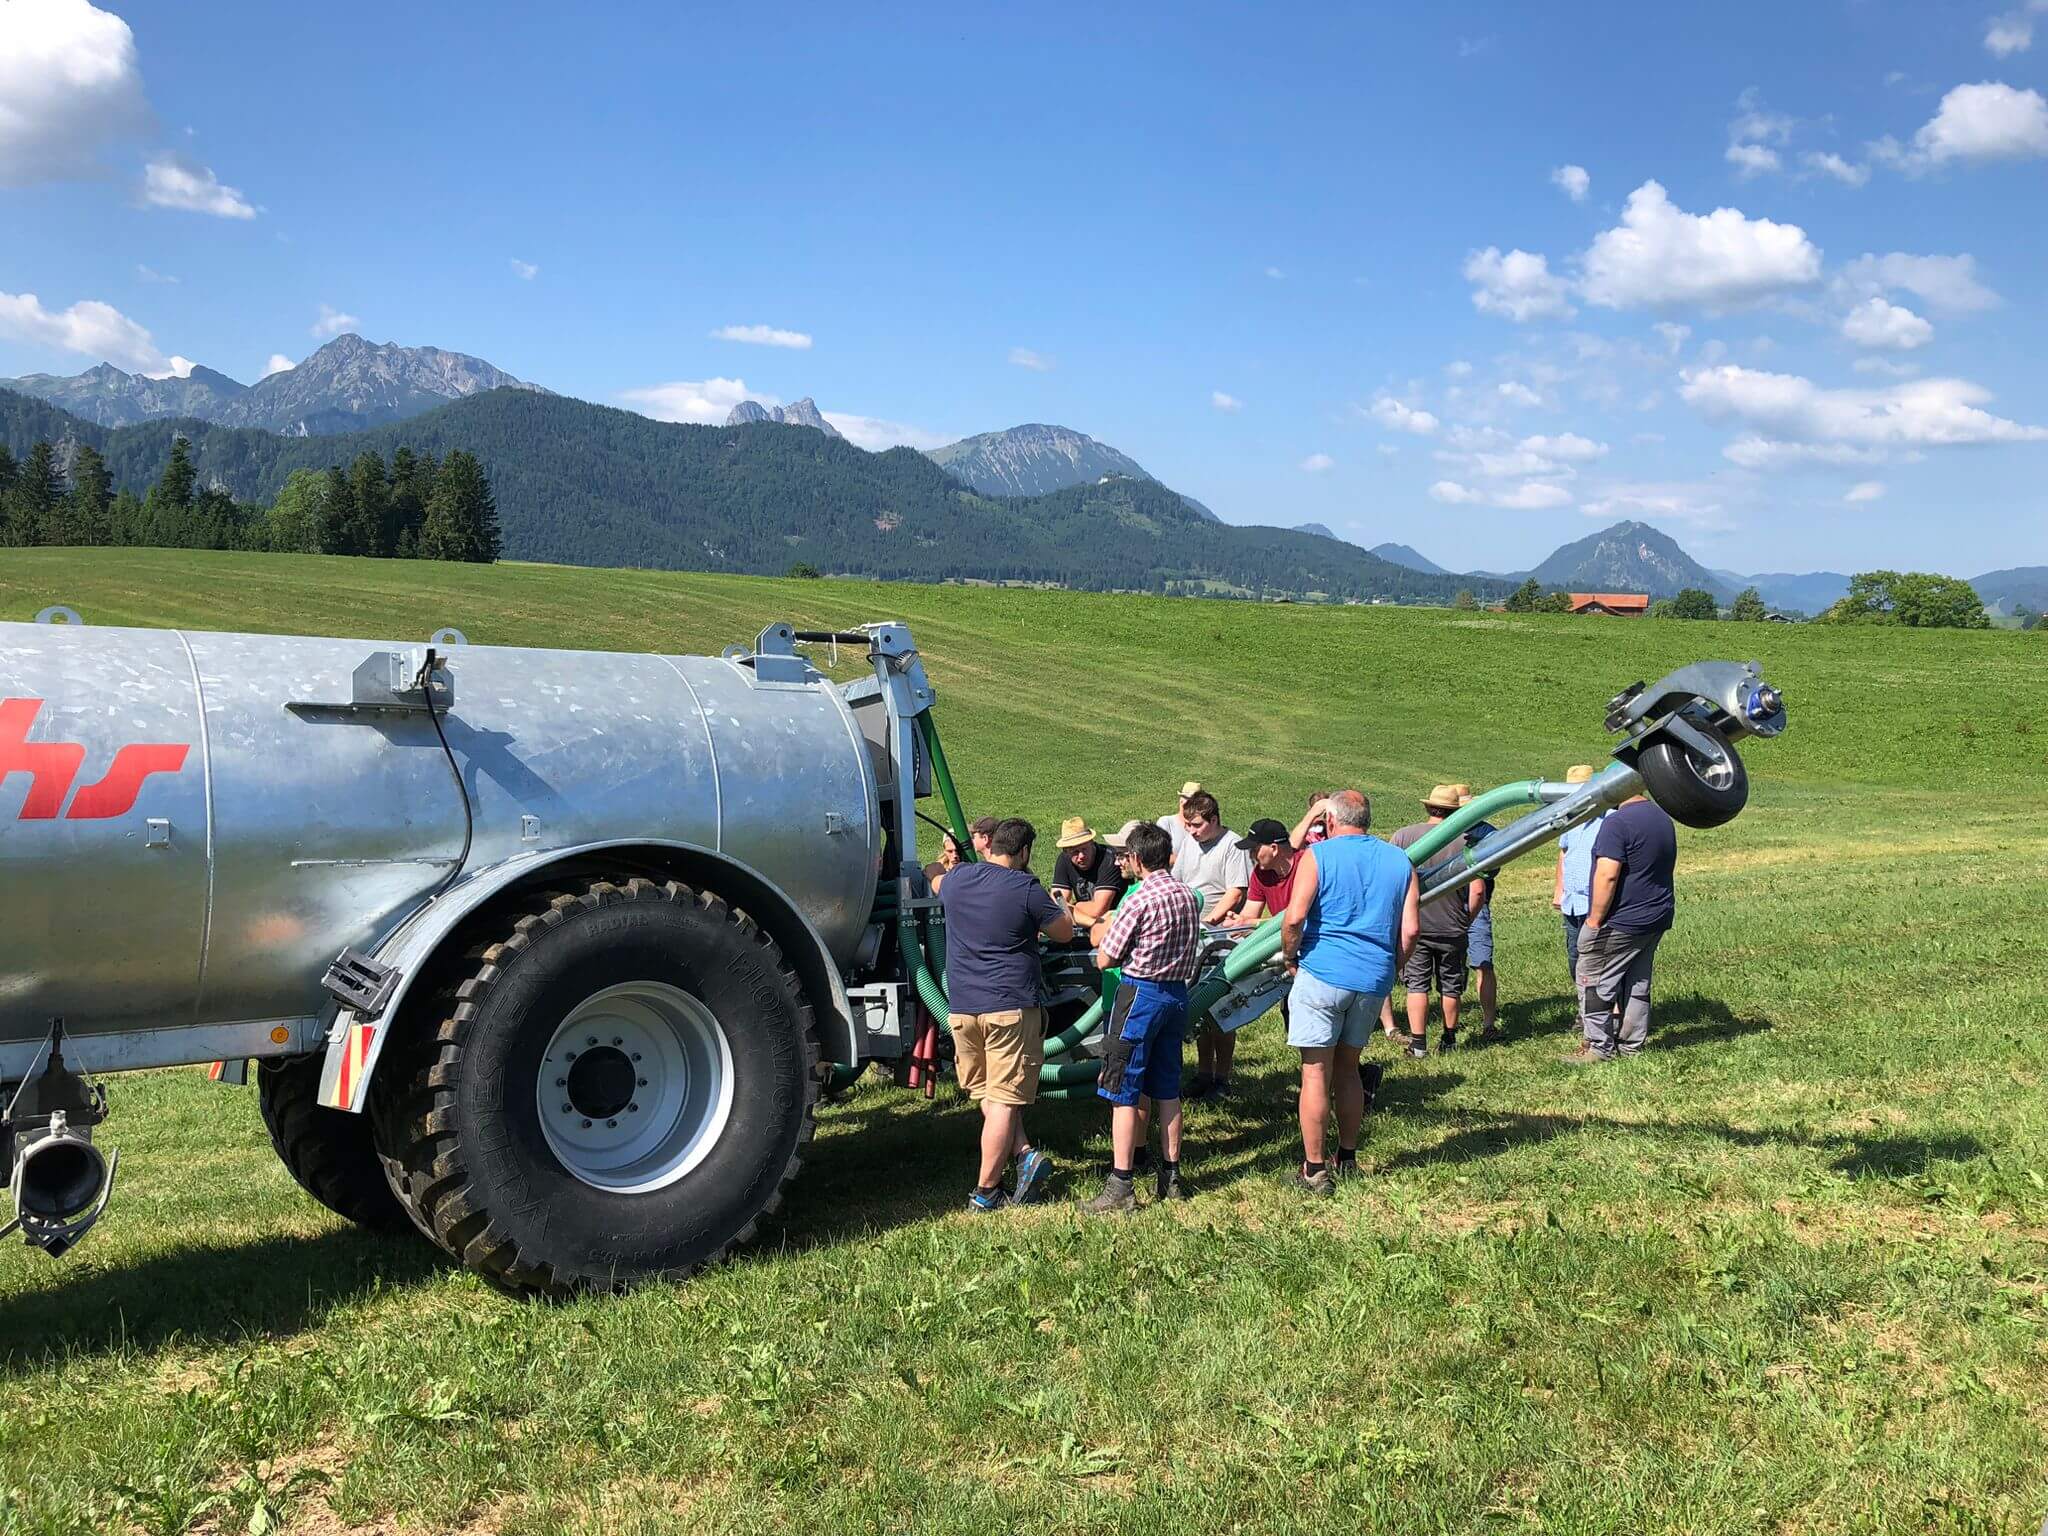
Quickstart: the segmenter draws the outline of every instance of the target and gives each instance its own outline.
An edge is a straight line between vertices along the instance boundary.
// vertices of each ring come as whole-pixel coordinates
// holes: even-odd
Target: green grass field
[[[939,721],[970,809],[1109,823],[1166,810],[1181,779],[1209,783],[1232,824],[1296,812],[1309,788],[1359,784],[1391,829],[1435,780],[1497,783],[1599,758],[1603,705],[1623,685],[1706,655],[1760,660],[1790,700],[1788,735],[1750,748],[1751,809],[1723,830],[1683,833],[1679,924],[1661,952],[1653,1049],[1631,1064],[1568,1068],[1570,991],[1542,860],[1501,879],[1497,926],[1508,1044],[1390,1065],[1361,1181],[1316,1204],[1290,1190],[1292,1063],[1271,1019],[1247,1031],[1237,1100],[1188,1111],[1193,1202],[1105,1224],[1075,1211],[1107,1155],[1106,1115],[1086,1103],[1043,1106],[1035,1129],[1066,1170],[1065,1201],[991,1220],[964,1214],[971,1117],[950,1091],[931,1104],[870,1081],[830,1108],[785,1218],[754,1251],[685,1285],[554,1307],[508,1302],[416,1244],[361,1237],[302,1196],[270,1155],[252,1096],[182,1070],[115,1081],[108,1139],[124,1148],[122,1187],[103,1227],[60,1266],[12,1245],[0,1252],[0,1531],[1148,1531],[2037,1532],[2048,1507],[2048,1048],[2041,1026],[2048,905],[2048,649],[2030,637],[1293,607],[643,573],[116,551],[0,553],[0,618],[65,601],[92,621],[414,638],[453,623],[474,642],[713,651],[775,620],[910,620],[940,694]]]

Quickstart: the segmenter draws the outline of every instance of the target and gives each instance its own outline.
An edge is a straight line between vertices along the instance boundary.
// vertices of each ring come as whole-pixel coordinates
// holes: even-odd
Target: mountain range
[[[1086,435],[1063,426],[1029,423],[1000,431],[975,435],[927,452],[927,456],[953,476],[986,496],[1038,496],[1077,485],[1097,484],[1120,477],[1157,482],[1142,466],[1125,454]],[[1185,494],[1181,499],[1207,521],[1221,522],[1211,510]]]
[[[160,477],[175,438],[184,437],[198,477],[248,502],[270,501],[294,470],[323,470],[373,451],[388,461],[400,446],[439,457],[458,447],[480,456],[492,480],[507,557],[565,563],[778,574],[800,562],[823,572],[891,579],[1044,582],[1085,589],[1445,602],[1464,585],[1489,599],[1506,595],[1503,584],[1415,573],[1340,542],[1284,529],[1224,525],[1202,517],[1176,493],[1148,478],[1118,476],[1033,497],[984,497],[911,448],[869,453],[838,437],[770,420],[718,427],[657,422],[638,414],[535,391],[501,387],[365,431],[329,436],[292,436],[181,419],[106,428],[18,394],[0,392],[0,441],[20,457],[37,441],[90,445],[103,456],[116,487],[140,492]]]
[[[825,419],[812,398],[805,397],[788,406],[767,407],[751,399],[738,402],[728,414],[724,424],[729,427],[764,422],[806,427],[820,431],[833,438],[841,438],[842,434]]]
[[[70,378],[41,374],[0,380],[0,388],[41,399],[80,419],[110,428],[161,419],[188,418],[223,426],[250,427],[290,435],[329,435],[405,419],[443,404],[498,387],[548,393],[481,359],[437,348],[374,344],[353,333],[336,337],[294,367],[274,372],[250,386],[204,366],[193,366],[186,375],[157,378],[102,364]]]

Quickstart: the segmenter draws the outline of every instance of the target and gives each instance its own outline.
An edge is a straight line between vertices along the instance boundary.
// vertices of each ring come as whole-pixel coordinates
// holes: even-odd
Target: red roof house
[[[1569,594],[1571,610],[1574,614],[1588,613],[1621,616],[1645,616],[1651,602],[1647,595],[1626,593],[1582,593],[1574,592]]]

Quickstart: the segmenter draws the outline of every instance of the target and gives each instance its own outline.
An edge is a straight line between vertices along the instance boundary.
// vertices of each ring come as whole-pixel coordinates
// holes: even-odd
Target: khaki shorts
[[[1045,1009],[1035,1007],[980,1014],[949,1014],[948,1025],[954,1042],[956,1070],[960,1085],[973,1100],[1022,1107],[1035,1102],[1044,1055]]]

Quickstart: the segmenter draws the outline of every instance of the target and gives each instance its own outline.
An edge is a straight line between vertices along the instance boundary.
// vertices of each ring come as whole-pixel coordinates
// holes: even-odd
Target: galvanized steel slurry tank
[[[314,1197],[362,1226],[418,1231],[503,1289],[556,1294],[684,1274],[749,1239],[796,1174],[822,1090],[848,1084],[864,1062],[894,1061],[926,1092],[945,1061],[944,919],[917,858],[918,801],[937,792],[959,845],[971,840],[932,717],[934,694],[907,628],[882,622],[841,633],[777,625],[718,658],[473,647],[451,630],[420,643],[0,623],[0,1160],[26,1240],[54,1255],[72,1246],[104,1211],[118,1164],[92,1141],[108,1102],[93,1073],[211,1061],[214,1078],[239,1083],[254,1062],[262,1113],[282,1162]],[[1639,791],[1693,827],[1729,821],[1749,796],[1736,743],[1784,729],[1783,701],[1750,666],[1707,661],[1627,690],[1608,705],[1613,765],[1581,787],[1535,780],[1495,788],[1408,851],[1416,863],[1458,846],[1424,900],[1499,867]],[[1229,1030],[1266,1014],[1286,989],[1276,918],[1246,935],[1214,934],[1218,955],[1191,994],[1191,1014]],[[1065,950],[1046,965],[1054,1025],[1040,1082],[1048,1096],[1092,1091],[1102,1031],[1093,964]],[[863,659],[869,674],[836,684],[804,651],[828,645]],[[1466,847],[1466,824],[1523,805],[1535,812]]]

